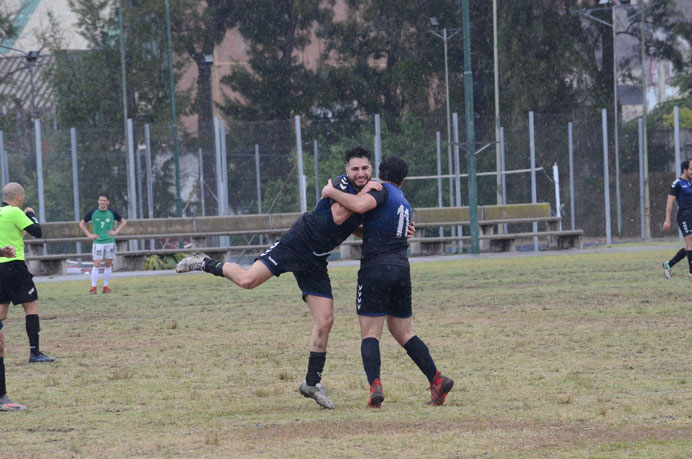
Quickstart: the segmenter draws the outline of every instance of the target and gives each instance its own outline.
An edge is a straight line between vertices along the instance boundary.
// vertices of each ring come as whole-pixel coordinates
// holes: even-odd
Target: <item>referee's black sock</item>
[[[413,336],[404,346],[404,347],[411,358],[425,375],[431,383],[437,371],[435,364],[429,352],[428,348],[422,340],[416,336]]]
[[[686,253],[689,267],[689,271],[691,275],[692,273],[692,251],[687,251]]]
[[[2,397],[7,394],[6,388],[5,371],[4,362],[4,358],[0,356],[0,397]]]
[[[372,386],[373,381],[380,378],[380,373],[381,363],[379,341],[373,337],[362,339],[361,346],[361,353],[364,369],[368,379],[368,383]]]
[[[676,254],[668,263],[669,267],[672,267],[684,258],[685,258],[686,254],[687,254],[686,250],[682,247]]]
[[[306,384],[309,386],[314,386],[321,381],[321,377],[323,369],[325,364],[326,358],[326,352],[310,352],[307,374],[306,375]]]
[[[38,314],[27,314],[26,317],[26,331],[29,339],[30,349],[31,354],[35,355],[39,355],[39,341],[40,325],[39,318]]]
[[[224,261],[214,260],[210,258],[205,260],[203,270],[216,276],[224,277],[223,273],[223,269]]]

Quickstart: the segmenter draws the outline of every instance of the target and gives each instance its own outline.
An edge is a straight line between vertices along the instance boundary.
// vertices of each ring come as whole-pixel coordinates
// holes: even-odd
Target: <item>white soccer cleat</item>
[[[201,252],[197,252],[190,256],[186,257],[179,262],[176,267],[176,273],[182,273],[194,271],[203,271],[205,260],[210,258],[205,254]]]
[[[664,262],[663,263],[664,274],[667,279],[671,279],[672,275],[672,268],[670,267],[668,261]]]
[[[326,409],[334,409],[335,406],[328,397],[326,393],[326,389],[319,383],[314,386],[308,386],[305,381],[300,386],[299,390],[302,395],[307,398],[311,398],[317,402],[321,406]]]

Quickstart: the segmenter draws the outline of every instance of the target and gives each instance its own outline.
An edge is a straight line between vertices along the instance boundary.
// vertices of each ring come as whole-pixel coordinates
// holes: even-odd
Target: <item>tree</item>
[[[238,97],[226,99],[223,110],[229,118],[247,120],[265,120],[288,119],[295,114],[309,115],[321,98],[321,83],[316,73],[298,60],[297,55],[311,43],[313,27],[331,17],[331,13],[314,0],[281,0],[270,2],[259,0],[248,0],[236,11],[239,30],[248,46],[249,68],[235,68],[231,74],[222,79],[222,83],[238,93]]]

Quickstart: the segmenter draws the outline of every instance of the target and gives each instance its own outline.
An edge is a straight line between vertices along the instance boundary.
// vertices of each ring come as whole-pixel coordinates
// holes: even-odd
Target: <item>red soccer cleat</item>
[[[447,393],[452,389],[454,382],[452,379],[442,375],[438,369],[429,388],[431,392],[431,399],[426,403],[428,404],[437,406],[441,406],[445,401]]]
[[[90,292],[89,290],[89,295],[96,295],[97,293],[97,288],[95,287],[91,287]]]
[[[108,286],[104,286],[102,292],[102,293],[106,294],[107,293],[113,293],[113,292]]]
[[[380,379],[376,378],[373,382],[370,388],[370,394],[368,399],[367,408],[381,408],[381,404],[384,400],[384,396]]]

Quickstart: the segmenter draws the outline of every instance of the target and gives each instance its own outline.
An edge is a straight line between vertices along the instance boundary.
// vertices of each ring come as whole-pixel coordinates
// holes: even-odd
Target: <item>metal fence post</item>
[[[300,212],[306,212],[307,208],[305,180],[303,162],[302,140],[301,131],[301,123],[300,116],[296,114],[295,119],[296,138],[297,154],[298,180],[300,200]]]
[[[639,173],[640,195],[640,211],[641,233],[642,240],[646,240],[646,230],[645,207],[645,173],[643,149],[644,140],[643,137],[643,121],[641,117],[638,121],[638,142],[639,164]]]
[[[39,217],[40,222],[45,222],[44,188],[42,156],[41,124],[39,119],[34,119],[35,139],[35,152],[36,156],[37,178]],[[45,245],[44,247],[44,253],[45,251]]]
[[[3,188],[9,181],[8,164],[6,152],[4,148],[4,142],[3,131],[0,130],[0,166],[2,169],[1,174],[2,184]]]
[[[224,215],[230,215],[229,197],[228,188],[229,188],[228,171],[227,144],[226,146],[226,125],[225,120],[221,120],[219,124],[220,130],[221,162],[222,160],[223,188],[222,198],[224,210]]]
[[[553,177],[555,188],[556,210],[556,215],[560,218],[559,225],[559,230],[562,231],[561,211],[560,188],[559,174],[558,167],[556,161],[553,165]]]
[[[505,159],[505,149],[504,132],[504,128],[500,127],[499,135],[500,137],[500,154],[502,179],[501,183],[502,189],[502,204],[505,205],[507,204],[507,197],[506,176],[505,172],[506,168]],[[507,232],[507,224],[502,224],[503,233],[506,234]]]
[[[205,184],[204,180],[203,157],[202,148],[199,148],[198,151],[199,178],[199,187],[200,199],[201,215],[205,217],[205,203],[204,188]]]
[[[441,159],[441,135],[440,131],[436,131],[436,151],[437,169],[437,173],[438,203],[438,207],[443,208],[442,187],[442,181],[441,174],[442,176]],[[444,230],[441,226],[439,229],[439,236],[442,237],[444,236]]]
[[[453,120],[453,129],[455,173],[454,171],[455,179],[455,189],[456,207],[461,207],[461,198],[460,175],[460,166],[459,143],[459,136],[458,115],[455,111],[452,116]],[[462,226],[457,226],[456,230],[459,237],[463,236]],[[458,248],[460,254],[463,250],[463,242],[459,239]]]
[[[529,116],[530,157],[531,195],[533,205],[537,202],[536,179],[535,158],[535,140],[534,117],[533,111],[529,111]],[[534,237],[533,241],[534,245],[534,251],[539,251],[538,238]],[[537,222],[533,222],[533,232],[537,232]]]
[[[675,106],[673,111],[674,115],[674,136],[675,154],[675,158],[674,173],[677,175],[681,162],[680,145],[679,115],[679,107]],[[678,228],[679,240],[681,241],[684,239],[681,231]]]
[[[602,127],[603,149],[603,159],[604,163],[603,168],[604,192],[605,208],[606,239],[606,244],[610,245],[612,243],[611,236],[610,200],[609,191],[609,180],[608,157],[608,144],[607,121],[607,110],[602,108]]]
[[[573,123],[569,121],[568,126],[568,141],[569,163],[569,179],[570,201],[570,217],[571,229],[575,231],[575,214],[574,177],[573,152]]]
[[[136,184],[135,173],[134,140],[134,135],[133,120],[128,118],[127,123],[127,155],[128,199],[128,218],[133,219],[137,219]],[[138,241],[134,240],[129,241],[130,250],[138,250]]]
[[[153,187],[152,160],[151,153],[150,130],[149,125],[145,124],[144,128],[145,136],[145,164],[146,170],[147,192],[148,218],[154,218],[153,193]],[[150,249],[155,250],[155,240],[150,238]]]
[[[80,210],[79,185],[78,174],[77,152],[76,130],[73,126],[71,129],[70,127],[71,151],[72,170],[73,188],[73,193],[74,215],[75,221],[81,221]],[[82,253],[82,246],[81,242],[76,242],[76,249],[77,253]],[[78,261],[81,268],[81,257]]]
[[[215,149],[216,173],[216,177],[217,193],[216,197],[217,203],[217,215],[220,216],[224,215],[224,208],[222,200],[223,188],[223,181],[222,168],[220,138],[219,127],[219,122],[218,118],[214,117],[214,127]]]

